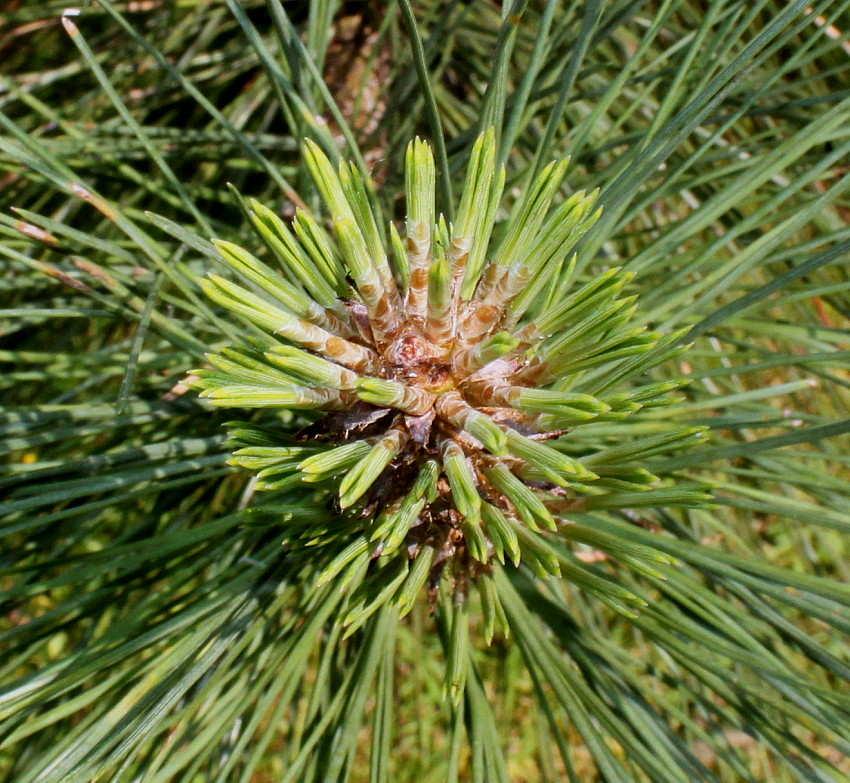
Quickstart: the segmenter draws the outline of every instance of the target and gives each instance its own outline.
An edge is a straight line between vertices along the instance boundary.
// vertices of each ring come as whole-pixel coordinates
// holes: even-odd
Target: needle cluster
[[[647,457],[699,441],[701,429],[683,427],[589,452],[570,438],[574,429],[618,421],[672,400],[680,381],[633,385],[625,392],[614,387],[681,352],[678,333],[666,336],[629,324],[637,302],[623,293],[631,275],[615,267],[578,282],[573,247],[597,220],[596,194],[574,193],[553,209],[569,162],[551,162],[529,186],[497,242],[490,242],[505,183],[505,170],[497,166],[493,132],[486,132],[473,147],[456,221],[450,224],[435,213],[435,166],[430,146],[417,138],[406,155],[406,220],[404,241],[391,223],[388,235],[370,200],[371,186],[350,163],[335,167],[317,145],[306,142],[305,159],[330,217],[332,232],[302,210],[289,225],[256,201],[246,205],[248,216],[281,273],[233,243],[214,241],[218,256],[242,281],[212,274],[201,283],[208,296],[260,329],[258,338],[208,355],[209,366],[194,371],[192,382],[214,406],[320,411],[297,440],[281,443],[272,430],[244,422],[234,425],[235,464],[258,472],[260,490],[312,483],[328,488],[339,521],[304,534],[339,548],[321,575],[323,581],[373,568],[377,578],[364,581],[347,621],[351,632],[388,599],[408,610],[427,583],[435,596],[444,573],[453,588],[479,583],[490,636],[501,614],[487,581],[493,561],[524,563],[541,576],[560,575],[569,565],[550,541],[560,538],[591,543],[601,534],[577,524],[570,514],[593,509],[703,503],[702,487],[666,485],[644,467]],[[634,550],[625,557],[654,559],[655,553]]]

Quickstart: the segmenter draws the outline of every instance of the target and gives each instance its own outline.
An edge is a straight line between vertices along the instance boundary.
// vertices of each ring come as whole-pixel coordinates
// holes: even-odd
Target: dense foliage
[[[710,0],[375,4],[323,2],[101,0],[67,11],[63,3],[8,2],[0,13],[0,390],[0,672],[0,779],[11,781],[607,781],[839,781],[850,775],[850,671],[848,250],[850,1]],[[423,333],[460,391],[387,364],[395,338]],[[475,332],[476,306],[498,300],[499,311]],[[332,333],[354,353],[321,353]],[[418,436],[432,406],[439,423]]]

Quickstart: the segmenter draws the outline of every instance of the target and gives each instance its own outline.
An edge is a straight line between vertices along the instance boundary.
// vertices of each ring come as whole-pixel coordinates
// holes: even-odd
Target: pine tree
[[[850,775],[848,528],[848,184],[848,2],[710,0],[377,4],[235,0],[170,4],[101,1],[93,5],[15,4],[1,16],[0,135],[2,321],[0,439],[0,779],[22,783],[110,781],[652,781],[840,781]]]

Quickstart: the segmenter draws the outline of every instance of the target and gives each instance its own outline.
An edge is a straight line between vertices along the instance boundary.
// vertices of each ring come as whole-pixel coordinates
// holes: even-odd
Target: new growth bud
[[[323,556],[319,580],[358,581],[346,619],[349,634],[388,600],[407,613],[425,586],[451,610],[450,637],[461,646],[466,635],[468,586],[478,583],[488,639],[505,618],[491,574],[506,559],[525,564],[542,578],[560,575],[596,590],[596,578],[563,555],[567,542],[597,546],[656,574],[659,561],[649,548],[620,542],[570,518],[573,513],[653,505],[699,505],[707,500],[704,487],[676,484],[653,475],[651,457],[693,445],[703,432],[674,425],[627,434],[620,421],[655,409],[683,384],[675,380],[628,386],[629,379],[678,354],[677,335],[665,337],[628,324],[637,303],[622,293],[632,277],[618,268],[584,275],[572,250],[597,219],[596,193],[558,198],[568,161],[547,165],[515,206],[498,245],[490,243],[506,173],[497,167],[494,133],[486,132],[474,143],[455,225],[448,225],[435,211],[435,164],[428,144],[416,139],[406,150],[406,237],[372,211],[372,185],[349,163],[335,167],[316,144],[307,143],[304,154],[330,218],[327,225],[300,211],[290,226],[263,205],[250,202],[251,224],[279,271],[231,242],[216,241],[212,251],[241,284],[213,274],[201,283],[209,296],[264,334],[208,356],[210,366],[194,371],[193,383],[213,405],[305,411],[305,429],[294,439],[248,422],[234,424],[235,464],[260,471],[258,489],[305,487],[325,493],[331,515],[300,535]],[[463,689],[465,665],[453,652],[446,687],[454,699]],[[636,606],[625,588],[609,600]]]

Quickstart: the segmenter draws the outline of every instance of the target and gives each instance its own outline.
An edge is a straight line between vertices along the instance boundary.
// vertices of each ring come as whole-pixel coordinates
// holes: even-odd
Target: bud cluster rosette
[[[200,283],[209,297],[255,327],[242,344],[224,347],[208,357],[209,366],[193,371],[192,383],[213,406],[301,411],[308,424],[295,438],[273,424],[234,422],[231,433],[238,447],[231,463],[258,472],[257,489],[286,490],[310,485],[327,493],[333,518],[299,526],[296,536],[323,553],[320,581],[338,579],[357,584],[345,621],[349,634],[387,601],[408,612],[427,584],[435,601],[441,592],[456,609],[452,629],[465,621],[464,598],[473,584],[479,590],[488,639],[504,621],[491,574],[498,563],[523,564],[542,577],[564,575],[626,612],[641,600],[583,570],[563,543],[576,542],[600,548],[640,570],[666,557],[581,521],[593,510],[705,504],[705,488],[653,475],[646,467],[651,457],[689,446],[703,437],[702,430],[651,419],[643,429],[620,424],[675,399],[681,380],[642,383],[632,380],[681,352],[680,334],[663,335],[631,324],[636,298],[622,294],[632,277],[618,268],[579,279],[572,249],[597,220],[596,193],[576,192],[554,207],[568,164],[564,159],[547,165],[518,200],[498,242],[490,242],[505,183],[491,130],[480,136],[472,151],[456,220],[450,224],[435,212],[435,166],[430,146],[417,138],[406,154],[406,237],[385,224],[373,208],[372,187],[350,163],[335,167],[317,146],[307,141],[304,153],[333,230],[300,209],[289,225],[258,202],[244,203],[246,214],[275,269],[239,246],[223,241],[197,242],[241,280],[212,274]]]

